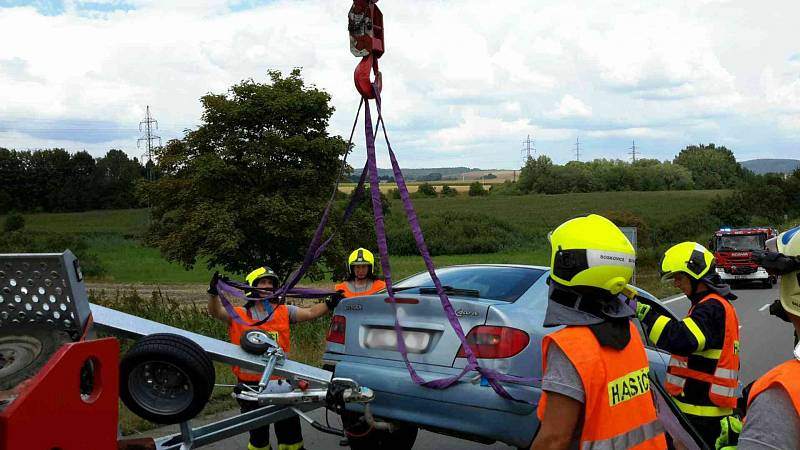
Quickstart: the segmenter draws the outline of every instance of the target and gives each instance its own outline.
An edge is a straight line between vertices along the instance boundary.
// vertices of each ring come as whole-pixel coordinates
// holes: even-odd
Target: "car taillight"
[[[506,358],[511,357],[521,352],[529,344],[529,338],[528,334],[521,330],[509,327],[489,326],[477,326],[470,331],[466,337],[468,344],[478,358],[490,359],[493,358]],[[457,357],[467,357],[462,345],[458,352]]]
[[[329,342],[341,344],[345,344],[346,321],[346,317],[339,315],[334,315],[331,320],[330,327],[327,336],[327,341]]]

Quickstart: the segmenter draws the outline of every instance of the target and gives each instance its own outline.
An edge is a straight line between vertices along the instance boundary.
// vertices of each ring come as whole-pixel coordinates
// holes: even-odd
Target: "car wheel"
[[[72,341],[68,333],[47,325],[38,325],[34,324],[16,325],[3,325],[0,340],[0,391],[14,388],[21,382],[35,375],[48,361],[52,355],[64,344]]]
[[[764,280],[762,283],[763,288],[767,289],[771,289],[773,285],[772,280],[768,278],[769,279]]]
[[[149,421],[161,424],[173,424],[186,421],[196,416],[206,405],[214,387],[215,373],[213,363],[207,354],[199,345],[184,337],[172,334],[154,334],[139,339],[126,354],[120,364],[120,397],[124,404],[135,414]]]
[[[342,416],[342,420],[344,427],[347,431],[347,440],[349,445],[352,450],[412,450],[418,434],[418,427],[406,424],[399,425],[398,429],[392,432],[375,430],[369,430],[361,414],[346,411]]]

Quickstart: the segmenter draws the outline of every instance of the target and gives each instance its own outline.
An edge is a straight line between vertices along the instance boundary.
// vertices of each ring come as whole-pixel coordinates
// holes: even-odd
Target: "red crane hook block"
[[[382,85],[382,78],[378,66],[378,60],[384,52],[384,35],[383,16],[381,10],[374,4],[379,0],[354,0],[348,15],[348,28],[350,36],[350,47],[352,55],[363,58],[354,71],[354,80],[357,91],[365,98],[374,98],[370,73],[374,73],[374,82],[376,89],[380,92]]]

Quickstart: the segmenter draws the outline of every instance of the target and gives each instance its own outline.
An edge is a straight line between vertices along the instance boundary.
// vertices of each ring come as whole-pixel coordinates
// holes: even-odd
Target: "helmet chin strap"
[[[691,277],[689,277],[690,282],[691,286],[691,292],[689,296],[690,297],[694,297],[697,293],[697,289],[699,284],[699,280],[697,280]]]

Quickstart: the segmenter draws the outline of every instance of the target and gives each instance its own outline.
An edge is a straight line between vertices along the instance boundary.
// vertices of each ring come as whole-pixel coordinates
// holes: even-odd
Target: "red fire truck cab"
[[[765,241],[777,235],[777,230],[769,227],[738,228],[723,228],[715,232],[709,243],[709,249],[714,253],[716,260],[717,272],[724,282],[731,284],[741,282],[760,282],[766,288],[771,288],[776,281],[775,277],[768,274],[766,270],[752,260],[752,251],[760,251],[765,249]]]

